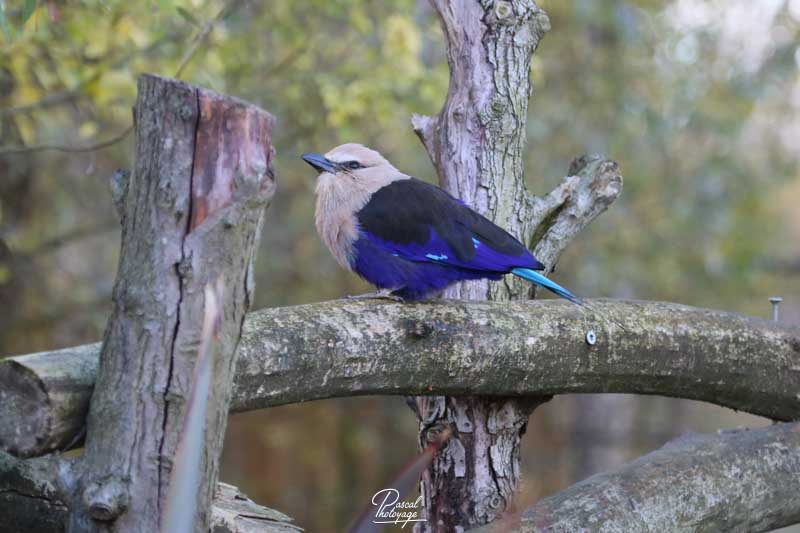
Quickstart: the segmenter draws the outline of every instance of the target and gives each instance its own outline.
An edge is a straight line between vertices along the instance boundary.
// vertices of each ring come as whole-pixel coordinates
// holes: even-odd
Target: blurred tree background
[[[99,149],[78,151],[119,137],[130,127],[137,75],[145,71],[172,76],[252,101],[276,115],[279,191],[267,214],[258,263],[256,307],[301,304],[368,290],[354,275],[340,271],[319,240],[313,228],[313,173],[297,156],[351,141],[373,145],[408,173],[434,180],[432,167],[410,127],[410,113],[437,114],[447,90],[448,72],[439,24],[425,0],[220,1],[216,0],[0,1],[0,354],[24,353],[94,341],[101,337],[109,307],[118,251],[119,231],[106,180],[116,169],[132,167],[132,134]],[[800,0],[541,0],[553,26],[537,52],[531,72],[535,82],[528,125],[527,175],[531,189],[541,195],[557,184],[574,156],[596,151],[619,161],[626,180],[622,198],[582,235],[561,259],[556,278],[582,295],[666,300],[769,316],[768,296],[784,296],[783,321],[800,320]],[[401,398],[357,398],[297,405],[234,416],[229,425],[222,476],[259,501],[288,513],[310,531],[339,531],[416,451],[416,421]],[[557,398],[533,414],[526,440],[520,508],[590,474],[646,452],[678,434],[768,421],[697,403],[667,399],[593,395]]]

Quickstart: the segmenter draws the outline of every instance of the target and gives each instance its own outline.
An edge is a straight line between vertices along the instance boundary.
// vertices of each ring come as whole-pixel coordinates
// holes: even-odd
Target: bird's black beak
[[[329,160],[321,154],[317,153],[307,153],[302,155],[302,159],[321,173],[324,172],[336,173],[337,169],[337,164]]]

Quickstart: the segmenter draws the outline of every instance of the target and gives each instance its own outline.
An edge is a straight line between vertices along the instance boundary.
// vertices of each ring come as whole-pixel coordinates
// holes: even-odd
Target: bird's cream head
[[[336,147],[325,154],[309,153],[303,155],[303,159],[318,171],[320,181],[326,181],[334,179],[352,183],[346,184],[357,187],[386,180],[393,181],[392,178],[401,173],[378,152],[360,144],[348,143]]]
[[[375,192],[394,181],[409,178],[390,163],[378,152],[359,144],[349,143],[338,146],[325,154],[313,153],[303,154],[302,158],[319,172],[316,189],[317,200],[316,207],[316,227],[322,238],[337,260],[343,267],[348,268],[352,252],[352,244],[358,236],[357,212],[365,206]]]

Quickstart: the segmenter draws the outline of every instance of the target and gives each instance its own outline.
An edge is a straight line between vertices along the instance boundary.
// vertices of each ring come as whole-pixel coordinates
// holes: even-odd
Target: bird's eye
[[[363,168],[363,165],[356,161],[352,161],[344,163],[344,166],[349,169],[354,170],[358,169]]]

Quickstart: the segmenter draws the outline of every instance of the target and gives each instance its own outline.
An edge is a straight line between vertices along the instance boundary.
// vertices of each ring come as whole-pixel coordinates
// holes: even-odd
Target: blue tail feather
[[[529,281],[552,292],[557,295],[569,301],[578,305],[582,304],[581,300],[568,290],[562,287],[543,275],[535,271],[528,268],[514,268],[511,273]]]
[[[559,296],[575,304],[587,309],[596,315],[609,320],[627,332],[627,328],[620,322],[610,317],[606,317],[600,312],[594,308],[594,306],[582,300],[566,289],[557,284],[543,275],[533,270],[526,268],[514,268],[511,273],[549,290]]]

